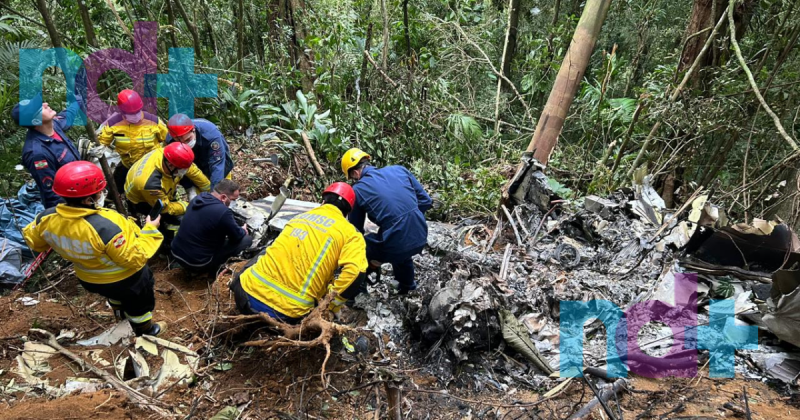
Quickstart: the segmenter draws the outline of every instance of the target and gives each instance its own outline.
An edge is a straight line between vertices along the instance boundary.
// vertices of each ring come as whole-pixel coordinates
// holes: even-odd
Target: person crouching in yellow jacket
[[[65,165],[56,172],[52,190],[67,201],[42,212],[23,230],[24,239],[35,252],[44,252],[50,247],[65,259],[72,262],[77,276],[85,290],[106,297],[118,321],[127,318],[137,335],[157,335],[166,329],[166,323],[152,323],[152,311],[155,307],[154,278],[146,262],[155,254],[164,238],[158,230],[160,216],[153,220],[148,217],[142,230],[132,221],[113,210],[102,208],[105,199],[107,182],[102,171],[90,162],[75,161]]]
[[[179,227],[181,217],[186,211],[188,203],[184,201],[176,200],[176,189],[182,177],[186,176],[202,191],[208,191],[210,187],[210,181],[193,162],[194,154],[191,148],[184,144],[175,141],[162,149],[156,149],[143,156],[128,172],[125,185],[125,194],[129,202],[129,208],[140,214],[149,214],[156,202],[161,199],[163,207],[161,213],[163,217],[163,224],[161,230],[165,237],[165,249],[169,247]]]
[[[270,317],[289,323],[297,323],[306,315],[332,290],[339,293],[328,308],[336,313],[346,301],[355,298],[359,291],[360,283],[366,280],[366,244],[363,237],[346,218],[355,202],[355,193],[347,183],[337,182],[328,187],[323,194],[323,205],[290,220],[282,232],[265,253],[251,260],[240,275],[235,276],[230,286],[238,309],[242,314],[267,313]]]

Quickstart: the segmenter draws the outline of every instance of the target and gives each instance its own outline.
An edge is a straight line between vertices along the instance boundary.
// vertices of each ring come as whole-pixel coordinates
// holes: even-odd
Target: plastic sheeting
[[[0,236],[22,245],[22,256],[27,259],[34,257],[32,251],[26,246],[21,230],[35,218],[37,214],[44,210],[41,200],[39,190],[33,182],[29,182],[21,187],[17,195],[17,199],[5,199],[0,205]]]
[[[0,286],[14,286],[22,282],[25,278],[22,269],[23,261],[22,250],[26,248],[15,242],[4,238],[0,238]]]

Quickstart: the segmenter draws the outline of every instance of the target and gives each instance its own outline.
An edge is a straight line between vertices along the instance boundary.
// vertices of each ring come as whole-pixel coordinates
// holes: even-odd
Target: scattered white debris
[[[130,338],[134,336],[134,332],[130,324],[127,320],[123,320],[110,329],[105,331],[99,335],[85,340],[78,341],[77,344],[83,346],[97,346],[99,345],[108,347],[117,343],[122,340]]]

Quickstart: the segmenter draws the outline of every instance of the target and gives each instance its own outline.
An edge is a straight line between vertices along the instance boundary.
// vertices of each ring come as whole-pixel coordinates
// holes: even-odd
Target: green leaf
[[[233,367],[233,363],[229,362],[222,362],[213,367],[215,368],[214,369],[218,371],[227,371],[232,369]]]

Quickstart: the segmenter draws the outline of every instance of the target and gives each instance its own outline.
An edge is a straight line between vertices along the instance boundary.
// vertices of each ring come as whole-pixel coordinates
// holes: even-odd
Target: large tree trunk
[[[97,42],[94,30],[94,26],[91,20],[90,13],[86,3],[87,0],[77,0],[79,12],[86,35],[87,42],[91,47],[99,48],[99,44]]]
[[[582,79],[592,54],[597,38],[610,6],[611,0],[587,0],[586,5],[577,26],[570,46],[566,54],[549,97],[527,151],[534,151],[534,157],[542,163],[546,165],[556,145],[569,109]]]
[[[722,16],[728,5],[728,0],[695,0],[684,37],[685,42],[678,68],[679,73],[685,71],[693,64],[707,40],[711,30],[715,24]],[[734,11],[734,20],[736,24],[736,30],[737,38],[741,38],[744,34],[756,5],[757,0],[746,0],[742,3],[738,3]],[[701,61],[693,77],[692,83],[696,83],[701,76],[700,69],[710,66],[716,66],[727,57],[728,51],[727,45],[712,48],[712,53],[705,56]],[[725,26],[720,30],[725,31]]]
[[[193,23],[180,0],[173,0],[176,8],[187,26],[190,33],[192,37],[196,56],[198,59],[202,59],[202,55],[200,39],[199,33],[195,24]]]
[[[57,31],[53,20],[47,8],[46,0],[36,0],[36,5],[43,19],[52,43],[54,48],[61,48],[62,44],[61,39]]]

